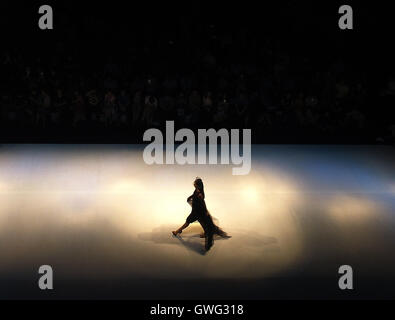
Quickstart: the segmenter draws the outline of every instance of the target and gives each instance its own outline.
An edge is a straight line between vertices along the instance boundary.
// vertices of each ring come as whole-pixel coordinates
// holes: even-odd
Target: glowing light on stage
[[[344,250],[355,249],[361,244],[349,238],[349,230],[364,236],[357,228],[364,226],[380,213],[385,214],[387,209],[368,193],[353,194],[339,191],[335,179],[327,179],[328,173],[317,165],[313,174],[309,167],[304,168],[305,163],[286,162],[281,154],[253,150],[253,167],[249,176],[232,176],[230,166],[148,166],[143,161],[139,147],[90,147],[48,147],[43,151],[32,149],[25,151],[21,145],[12,152],[0,154],[0,243],[7,243],[0,262],[0,271],[48,260],[65,267],[71,275],[80,274],[93,267],[94,271],[83,275],[89,278],[108,273],[144,276],[166,277],[259,278],[278,275],[303,261],[311,246],[308,230],[319,225],[321,231],[325,225],[336,226],[337,235],[348,240],[343,245]],[[200,243],[198,224],[183,232],[183,243],[171,237],[170,231],[184,222],[191,209],[185,200],[193,191],[192,182],[196,176],[201,176],[205,182],[207,207],[220,225],[234,237],[229,241],[216,241],[212,251],[206,257],[196,253],[193,246]],[[352,191],[359,176],[355,174],[339,176],[339,185],[346,190]],[[378,179],[372,184],[375,188],[389,184]],[[354,167],[354,162],[346,159],[344,166]],[[272,162],[266,160],[268,154],[275,158]]]
[[[347,223],[352,224],[361,223],[365,223],[369,219],[377,217],[377,213],[383,210],[378,204],[366,199],[363,195],[335,195],[329,205],[328,211],[329,211],[331,217],[338,223],[344,224]]]
[[[257,202],[259,198],[259,194],[257,189],[255,188],[257,187],[250,186],[248,187],[246,187],[241,190],[241,193],[245,200],[247,200],[248,203],[253,204]]]
[[[108,192],[116,194],[125,194],[123,193],[131,194],[142,193],[146,193],[148,190],[145,189],[145,187],[140,181],[128,179],[129,180],[121,180],[114,183],[105,191]]]

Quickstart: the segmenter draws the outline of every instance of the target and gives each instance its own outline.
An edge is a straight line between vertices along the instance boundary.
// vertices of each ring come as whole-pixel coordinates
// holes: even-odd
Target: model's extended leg
[[[185,223],[179,228],[175,231],[172,231],[173,235],[176,236],[178,234],[182,233],[182,230],[186,228],[187,226],[188,228],[189,223],[185,222],[187,223]]]

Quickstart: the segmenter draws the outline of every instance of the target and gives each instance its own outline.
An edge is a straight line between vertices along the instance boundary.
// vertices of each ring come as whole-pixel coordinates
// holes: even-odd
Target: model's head
[[[194,187],[199,190],[199,191],[204,192],[204,187],[202,179],[198,177],[197,176],[194,182]]]

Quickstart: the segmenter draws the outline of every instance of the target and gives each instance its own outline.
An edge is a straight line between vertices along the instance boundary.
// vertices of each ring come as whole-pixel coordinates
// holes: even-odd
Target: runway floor
[[[248,299],[395,298],[395,149],[387,146],[320,146],[254,145],[252,151],[252,170],[248,176],[231,175],[233,165],[146,165],[142,158],[143,146],[133,145],[0,145],[0,299],[22,298],[123,299]],[[217,221],[233,238],[216,240],[211,251],[204,253],[199,224],[195,224],[186,229],[180,238],[173,238],[170,231],[182,224],[191,210],[185,199],[193,192],[192,182],[196,176],[202,177],[205,183],[207,206]],[[54,291],[38,290],[38,267],[45,264],[52,266],[54,271]],[[354,291],[343,291],[338,288],[338,267],[349,264],[354,270]]]

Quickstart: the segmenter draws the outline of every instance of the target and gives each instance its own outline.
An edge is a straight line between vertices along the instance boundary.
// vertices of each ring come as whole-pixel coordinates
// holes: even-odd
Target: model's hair
[[[194,182],[197,188],[202,193],[203,197],[203,199],[205,198],[204,187],[204,185],[202,179],[200,177],[196,177],[195,181]]]

